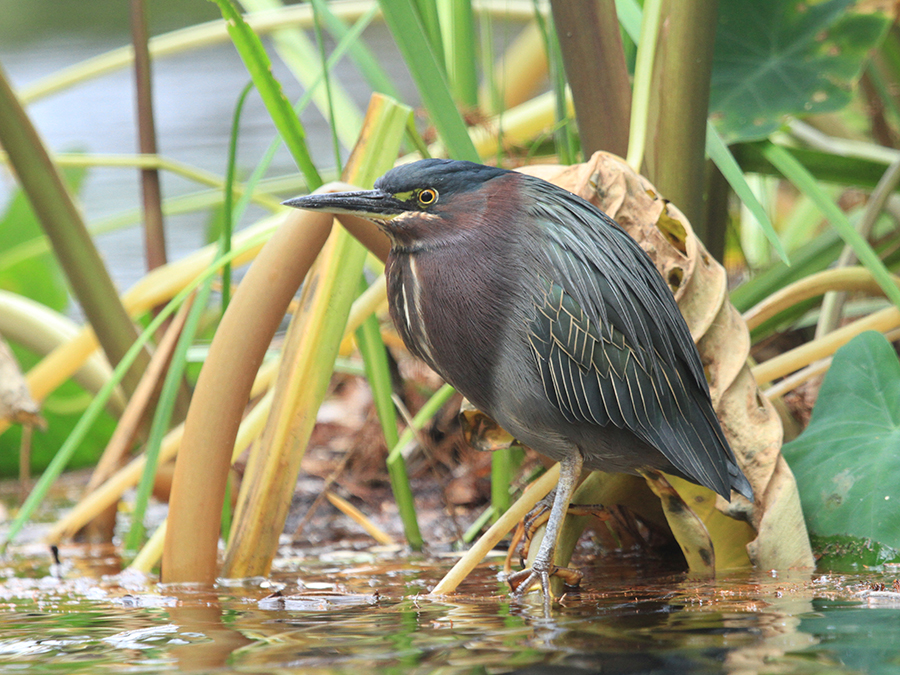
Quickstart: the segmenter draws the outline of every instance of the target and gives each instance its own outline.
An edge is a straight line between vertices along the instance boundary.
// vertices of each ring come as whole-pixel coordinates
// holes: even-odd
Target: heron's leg
[[[508,577],[511,577],[512,560],[521,542],[520,566],[524,567],[529,554],[531,542],[537,530],[546,524],[555,498],[556,492],[555,488],[539,500],[518,524],[514,532],[508,549],[504,567]],[[512,590],[516,590],[516,585],[511,582]]]
[[[541,545],[530,569],[527,569],[510,576],[509,580],[514,589],[514,596],[519,597],[529,590],[532,584],[539,579],[541,583],[545,612],[549,614],[550,600],[550,590],[549,579],[555,568],[553,560],[560,529],[582,469],[583,458],[579,450],[575,450],[560,461],[560,475],[553,504]]]
[[[555,494],[555,489],[537,504],[525,517],[518,527],[511,543],[507,560],[511,559],[512,553],[520,541],[522,541],[522,550],[520,555],[521,565],[528,558],[531,542],[537,530],[547,523]],[[570,503],[566,513],[570,516],[591,516],[601,521],[615,520],[621,528],[624,526],[618,513],[601,504],[574,504]],[[568,579],[565,579],[567,584],[571,585]]]

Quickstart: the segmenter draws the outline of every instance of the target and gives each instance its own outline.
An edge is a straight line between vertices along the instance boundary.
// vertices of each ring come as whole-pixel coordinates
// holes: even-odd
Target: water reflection
[[[25,558],[17,568],[6,568],[0,587],[0,671],[23,670],[36,673],[255,672],[354,673],[544,673],[807,673],[896,672],[900,661],[900,611],[862,605],[853,593],[872,582],[892,581],[874,573],[862,576],[771,576],[746,572],[699,583],[645,560],[624,559],[599,562],[588,570],[585,591],[566,596],[550,620],[544,620],[538,598],[512,603],[494,565],[484,565],[453,597],[431,598],[426,593],[445,570],[447,562],[372,554],[366,562],[341,566],[332,561],[291,561],[291,572],[209,588],[160,586],[140,577],[95,572],[110,570],[110,551],[98,548],[82,551],[77,564],[68,564],[64,580],[43,576],[45,561]]]

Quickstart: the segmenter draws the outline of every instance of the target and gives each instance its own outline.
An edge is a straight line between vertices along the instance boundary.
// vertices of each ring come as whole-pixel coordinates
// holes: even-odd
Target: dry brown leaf
[[[713,402],[730,443],[755,492],[755,504],[737,496],[730,504],[719,497],[715,503],[720,512],[747,520],[754,528],[742,528],[747,541],[735,541],[732,530],[725,539],[716,535],[723,530],[721,521],[709,530],[715,545],[727,549],[745,545],[752,563],[764,569],[813,567],[813,559],[793,477],[780,454],[783,432],[778,414],[759,390],[747,364],[750,342],[747,326],[727,298],[725,269],[709,255],[680,211],[660,197],[655,188],[617,156],[598,152],[585,163],[568,167],[542,165],[525,167],[521,171],[549,180],[593,203],[617,221],[643,247],[671,287],[699,349],[710,385]],[[737,560],[733,550],[716,553]],[[681,494],[689,504],[695,495],[687,495]],[[791,539],[791,547],[784,547],[784,539]]]
[[[662,473],[655,471],[647,471],[644,476],[648,486],[659,499],[669,525],[682,551],[691,573],[711,577],[715,575],[716,565],[716,548],[708,530],[702,519],[688,504]]]
[[[509,448],[515,441],[511,434],[501,427],[492,419],[473,406],[467,399],[463,399],[459,415],[459,419],[464,437],[467,443],[473,448],[480,451],[492,452],[497,450]]]
[[[40,414],[40,405],[32,399],[27,383],[12,352],[0,335],[0,420],[19,424],[34,425],[43,428],[46,424]]]

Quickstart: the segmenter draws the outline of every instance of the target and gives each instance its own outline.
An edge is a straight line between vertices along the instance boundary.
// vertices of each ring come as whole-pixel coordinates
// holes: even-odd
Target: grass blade
[[[367,11],[358,20],[352,28],[348,28],[341,19],[333,14],[329,8],[327,2],[318,2],[317,10],[321,15],[327,30],[338,43],[342,43],[346,40],[349,47],[348,55],[373,90],[399,100],[400,93],[375,56],[364,42],[350,36],[351,32],[360,31],[369,24],[378,12],[378,5],[373,3]]]
[[[742,170],[712,124],[707,120],[706,152],[733,189],[743,204],[749,209],[760,225],[765,235],[781,259],[785,264],[790,265],[790,261],[782,243],[765,209],[759,201],[747,182]]]
[[[869,244],[852,225],[846,215],[818,184],[815,179],[787,149],[770,143],[763,148],[763,155],[771,163],[801,192],[807,195],[818,207],[848,245],[852,247],[861,263],[868,269],[891,302],[900,307],[900,291],[894,283],[887,268]]]
[[[478,162],[480,158],[469,135],[464,121],[453,100],[444,70],[440,67],[436,54],[428,40],[417,10],[412,0],[379,0],[383,15],[416,85],[431,120],[441,137],[442,141],[451,157]]]
[[[406,447],[413,439],[416,432],[423,426],[425,422],[433,417],[455,392],[451,385],[445,384],[426,402],[413,418],[411,427],[406,429],[389,453],[387,464],[392,487],[409,545],[415,550],[420,550],[424,543],[417,522],[413,497],[409,484],[403,452]]]
[[[438,12],[442,29],[443,47],[447,76],[456,101],[466,109],[476,108],[478,101],[478,85],[476,72],[477,52],[474,30],[474,16],[470,0],[438,0]]]
[[[647,141],[649,110],[649,105],[651,94],[653,68],[657,38],[661,20],[662,0],[647,0],[644,4],[634,77],[627,161],[630,166],[640,173]]]
[[[396,412],[392,399],[392,387],[387,350],[382,339],[377,317],[373,314],[368,317],[356,332],[356,340],[363,358],[365,374],[372,390],[374,405],[382,427],[387,447],[392,449],[399,440]],[[363,283],[363,291],[368,287]]]
[[[260,39],[244,20],[240,13],[230,0],[215,0],[226,22],[229,33],[278,131],[310,188],[315,189],[322,185],[322,181],[313,163],[306,145],[304,130],[292,107],[284,95],[280,84],[271,72],[271,64]]]

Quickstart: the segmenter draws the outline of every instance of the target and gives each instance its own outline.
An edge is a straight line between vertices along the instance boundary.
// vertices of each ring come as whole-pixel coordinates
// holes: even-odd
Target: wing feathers
[[[753,493],[737,467],[709,400],[708,387],[696,348],[668,286],[641,247],[612,220],[586,202],[563,191],[548,190],[543,183],[535,182],[533,198],[527,201],[529,222],[537,223],[541,257],[535,260],[544,289],[536,299],[531,343],[548,399],[571,421],[628,428],[643,441],[659,450],[678,471],[728,498],[732,486],[747,496]]]
[[[547,282],[535,308],[530,337],[533,354],[541,376],[546,396],[570,423],[585,422],[602,426],[610,424],[633,431],[640,439],[659,450],[678,471],[723,494],[729,494],[731,483],[728,473],[727,447],[708,400],[704,404],[700,393],[692,391],[677,368],[666,363],[659,354],[652,354],[631,345],[617,326],[598,326],[558,284]]]

